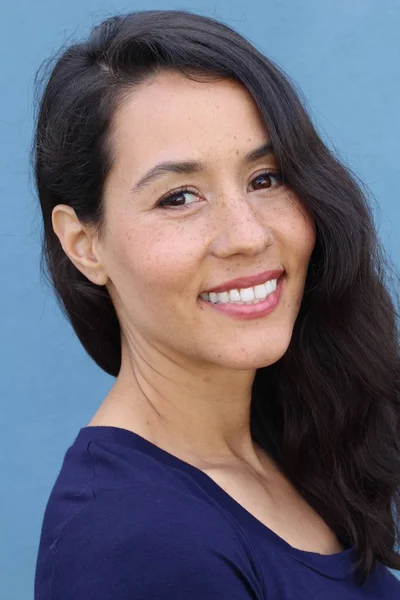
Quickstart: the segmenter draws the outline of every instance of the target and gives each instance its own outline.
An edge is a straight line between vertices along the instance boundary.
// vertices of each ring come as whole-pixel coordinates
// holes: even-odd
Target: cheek
[[[281,242],[284,254],[291,265],[297,270],[302,271],[306,270],[310,258],[315,244],[316,236],[315,223],[311,214],[305,206],[295,197],[291,196],[282,208],[282,212],[279,216],[279,223],[275,224],[277,235]]]
[[[143,292],[152,293],[151,298],[156,299],[162,297],[164,303],[168,301],[169,292],[173,293],[176,301],[176,292],[184,295],[190,281],[196,273],[200,257],[200,250],[198,242],[193,235],[189,236],[185,231],[184,227],[168,227],[168,225],[157,227],[138,222],[126,229],[121,227],[115,236],[116,242],[113,249],[113,270],[117,274],[121,285],[130,289],[130,293],[143,299]]]

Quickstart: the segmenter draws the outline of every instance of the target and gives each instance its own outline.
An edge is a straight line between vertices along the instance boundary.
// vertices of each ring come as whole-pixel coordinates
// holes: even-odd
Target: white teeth
[[[259,284],[261,285],[254,286],[254,292],[255,298],[260,299],[264,299],[266,296],[268,292],[267,284]]]
[[[218,294],[216,293],[210,292],[209,295],[209,301],[212,303],[217,303],[218,301]]]
[[[274,292],[276,290],[277,284],[277,280],[275,279],[273,280],[271,280],[267,283],[269,283],[271,292]]]
[[[248,302],[254,300],[255,296],[253,287],[248,287],[250,288],[241,289],[240,292],[240,296],[242,301],[244,302]]]
[[[241,301],[241,298],[240,293],[238,289],[231,289],[233,290],[229,290],[229,300],[232,302],[236,302]]]
[[[228,291],[217,294],[218,300],[218,302],[225,303],[229,302],[230,298],[230,295]]]
[[[227,303],[246,304],[255,304],[259,301],[264,300],[267,296],[275,291],[277,286],[277,280],[275,279],[262,284],[252,287],[240,289],[234,289],[218,293],[213,292],[200,294],[201,298],[212,303],[216,303],[223,304]]]

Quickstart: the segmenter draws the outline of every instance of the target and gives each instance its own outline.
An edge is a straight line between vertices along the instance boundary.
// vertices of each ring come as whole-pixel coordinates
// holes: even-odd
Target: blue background
[[[115,13],[147,9],[186,9],[223,20],[250,39],[256,46],[280,64],[302,90],[309,110],[324,139],[366,184],[380,206],[376,214],[380,235],[396,266],[400,263],[400,229],[400,114],[399,107],[400,85],[400,0],[288,0],[245,0],[127,2],[92,0],[14,0],[2,4],[0,46],[1,87],[0,102],[0,255],[3,292],[0,296],[1,324],[1,359],[0,474],[2,486],[0,513],[0,595],[3,600],[19,600],[32,597],[35,562],[44,507],[66,451],[81,426],[86,425],[107,393],[114,380],[99,369],[83,350],[39,275],[39,259],[41,224],[38,203],[34,194],[28,155],[32,136],[33,114],[32,92],[34,74],[40,63],[62,45],[86,34],[92,25]]]

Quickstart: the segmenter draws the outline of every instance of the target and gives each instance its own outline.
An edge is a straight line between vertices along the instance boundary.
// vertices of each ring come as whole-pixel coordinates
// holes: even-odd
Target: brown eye
[[[256,182],[255,185],[257,186],[256,189],[260,189],[271,188],[277,187],[282,184],[283,180],[282,175],[278,172],[264,172],[260,174],[253,178],[252,182]]]
[[[182,204],[185,202],[185,195],[196,197],[196,193],[187,188],[183,188],[169,194],[160,200],[157,207],[164,208],[185,208],[190,205],[195,203],[195,200],[190,201],[186,204]]]

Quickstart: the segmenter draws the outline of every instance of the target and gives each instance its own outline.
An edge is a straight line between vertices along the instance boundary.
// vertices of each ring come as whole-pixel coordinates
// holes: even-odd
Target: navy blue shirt
[[[62,467],[49,498],[44,517],[36,566],[35,600],[311,600],[359,600],[363,599],[400,600],[400,583],[389,569],[379,563],[365,584],[360,587],[352,571],[353,551],[351,547],[333,555],[323,555],[294,548],[267,527],[237,502],[204,472],[156,446],[136,433],[119,427],[83,427],[66,453]]]

